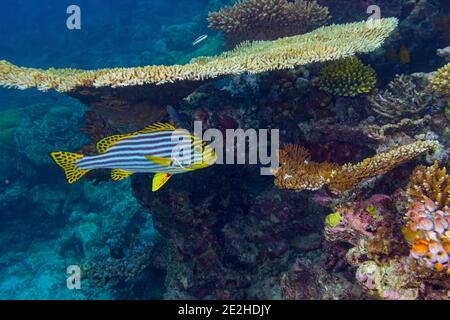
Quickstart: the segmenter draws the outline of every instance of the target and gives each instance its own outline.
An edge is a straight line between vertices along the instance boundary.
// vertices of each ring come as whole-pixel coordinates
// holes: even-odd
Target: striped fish
[[[116,181],[125,179],[135,173],[155,173],[152,184],[152,190],[157,191],[167,182],[172,175],[191,171],[207,167],[215,163],[216,155],[212,148],[200,139],[192,135],[186,129],[177,129],[170,124],[162,123],[156,123],[134,133],[106,137],[97,143],[97,149],[100,155],[90,156],[67,152],[54,152],[50,154],[53,160],[64,170],[68,183],[74,183],[91,170],[98,169],[112,169],[111,178]]]

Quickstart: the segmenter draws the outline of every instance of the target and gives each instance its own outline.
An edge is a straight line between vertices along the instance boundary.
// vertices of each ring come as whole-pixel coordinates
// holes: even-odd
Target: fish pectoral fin
[[[157,191],[169,180],[172,175],[171,175],[167,173],[157,173],[153,176],[152,185],[152,190],[153,192]]]
[[[127,178],[133,174],[133,172],[126,171],[121,169],[113,169],[111,173],[111,176],[112,180],[117,181],[123,180]]]
[[[150,156],[145,156],[146,159],[156,164],[158,164],[167,167],[171,165],[172,161],[172,160],[168,158],[158,157],[153,156],[149,155]]]

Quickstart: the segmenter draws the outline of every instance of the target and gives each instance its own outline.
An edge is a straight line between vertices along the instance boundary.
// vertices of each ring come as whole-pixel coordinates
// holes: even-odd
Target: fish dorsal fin
[[[127,178],[133,174],[133,172],[126,171],[121,169],[113,169],[111,173],[111,176],[112,180],[117,181],[123,180]]]
[[[97,144],[97,149],[99,153],[104,153],[112,146],[123,139],[131,137],[139,134],[148,133],[167,130],[168,131],[173,131],[177,129],[174,126],[168,123],[155,122],[155,123],[135,132],[127,134],[115,135],[103,138]]]
[[[98,141],[96,146],[99,153],[103,153],[105,152],[112,146],[118,142],[124,139],[133,135],[134,134],[124,134],[122,135],[115,135],[106,137]]]
[[[152,183],[152,190],[153,192],[157,191],[170,179],[171,175],[168,173],[156,173],[153,178]]]
[[[165,123],[157,122],[144,128],[136,132],[136,134],[143,133],[148,133],[167,130],[168,131],[173,131],[177,129],[172,125],[168,123]]]

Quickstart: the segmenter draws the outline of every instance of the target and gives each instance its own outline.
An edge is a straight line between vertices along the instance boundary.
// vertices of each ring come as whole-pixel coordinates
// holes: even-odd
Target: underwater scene
[[[0,13],[0,300],[450,300],[450,4],[447,0],[75,0],[1,0]]]

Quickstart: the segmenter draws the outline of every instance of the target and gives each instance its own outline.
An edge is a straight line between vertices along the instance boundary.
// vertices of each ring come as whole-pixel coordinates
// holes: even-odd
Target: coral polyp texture
[[[433,90],[437,92],[439,94],[446,97],[450,97],[450,63],[448,63],[448,64],[441,68],[437,70],[435,74],[433,75],[431,79],[431,83]]]
[[[411,177],[407,192],[410,201],[408,210],[406,214],[407,223],[403,229],[403,233],[406,239],[411,245],[410,255],[412,258],[412,268],[420,273],[429,270],[450,275],[449,263],[450,245],[450,177],[447,173],[445,168],[439,168],[437,161],[433,166],[429,167],[420,166],[416,168]]]
[[[281,167],[275,172],[275,185],[280,188],[285,189],[291,189],[296,191],[311,190],[317,190],[327,186],[334,193],[341,193],[350,190],[365,180],[385,174],[397,166],[413,159],[428,151],[437,149],[440,144],[436,141],[417,141],[410,144],[396,147],[386,152],[379,153],[356,164],[347,164],[341,165],[325,162],[319,163],[312,161],[308,151],[302,147],[289,144],[285,145],[283,149],[279,150],[279,159]]]
[[[337,96],[343,96],[354,97],[358,95],[368,93],[375,87],[376,81],[375,71],[369,66],[364,65],[357,57],[348,57],[340,60],[326,63],[322,68],[319,76],[320,84],[320,89],[330,94]]]
[[[191,63],[184,65],[160,66],[150,66],[131,68],[118,68],[87,71],[72,69],[40,69],[19,67],[6,61],[0,61],[0,86],[19,89],[34,88],[44,91],[51,89],[61,92],[82,91],[90,87],[121,87],[170,84],[175,82],[207,80],[230,75],[240,74],[245,72],[254,73],[286,69],[315,62],[334,60],[360,53],[367,53],[377,49],[397,26],[398,22],[396,18],[380,19],[380,26],[372,27],[365,22],[360,22],[322,27],[308,34],[282,38],[274,41],[265,41],[247,42],[230,51],[217,56],[196,58]]]
[[[273,40],[277,38],[302,34],[322,25],[330,18],[328,8],[321,6],[315,1],[311,1],[297,0],[290,2],[286,0],[246,0],[248,1],[238,2],[232,6],[225,7],[217,12],[210,12],[208,19],[210,28],[223,31],[227,39],[228,45],[234,45],[246,40]]]

